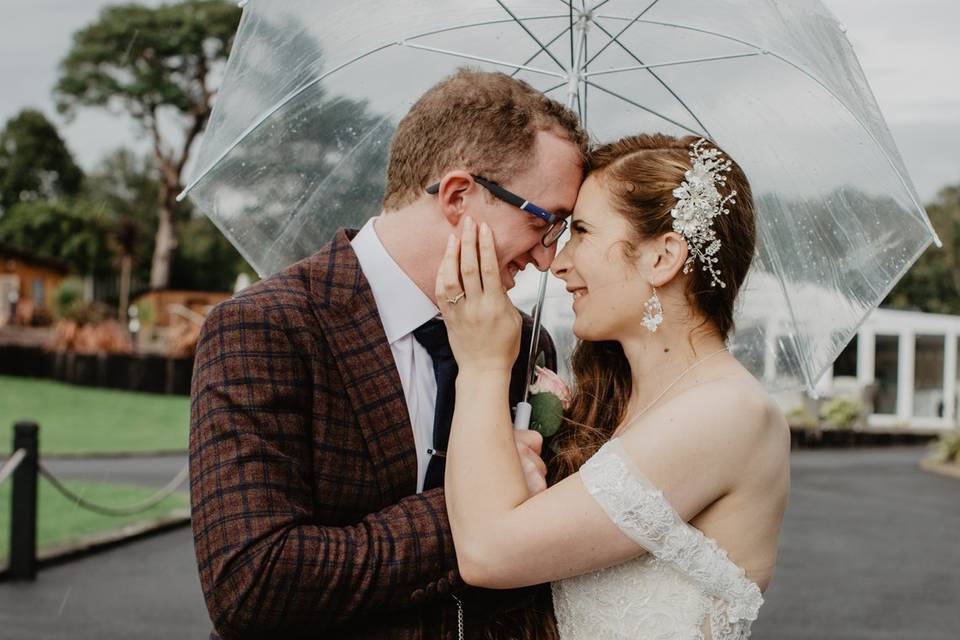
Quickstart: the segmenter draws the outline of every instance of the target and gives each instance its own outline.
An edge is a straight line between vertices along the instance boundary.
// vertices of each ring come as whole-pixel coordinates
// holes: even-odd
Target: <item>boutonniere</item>
[[[537,366],[535,368],[537,375],[535,382],[529,386],[528,401],[532,407],[531,411],[530,428],[536,430],[546,439],[556,434],[562,424],[563,412],[569,408],[571,403],[571,393],[565,382],[553,371]]]

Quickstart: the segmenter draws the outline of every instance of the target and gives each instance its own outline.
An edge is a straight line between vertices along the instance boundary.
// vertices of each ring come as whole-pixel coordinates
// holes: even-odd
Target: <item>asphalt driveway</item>
[[[955,640],[960,637],[960,480],[927,474],[917,469],[922,447],[839,451],[801,451],[793,455],[793,496],[786,518],[777,573],[754,628],[753,638],[777,640],[824,639],[835,640]],[[197,578],[190,531],[183,528],[42,571],[36,584],[0,584],[0,638],[12,640],[48,638],[91,639],[206,639],[209,628]],[[177,459],[142,465],[118,462],[106,473],[110,478],[162,484],[177,471]],[[71,463],[60,467],[65,476],[87,475]]]

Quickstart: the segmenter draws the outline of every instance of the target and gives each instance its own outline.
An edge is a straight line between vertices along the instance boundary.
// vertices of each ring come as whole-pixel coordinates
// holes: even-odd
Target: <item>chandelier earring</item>
[[[663,309],[655,287],[653,287],[653,295],[644,303],[644,314],[642,318],[642,322],[645,328],[652,333],[655,333],[663,321]]]

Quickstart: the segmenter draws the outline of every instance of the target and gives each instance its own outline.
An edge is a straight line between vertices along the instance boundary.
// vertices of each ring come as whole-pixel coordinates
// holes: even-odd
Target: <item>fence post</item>
[[[37,496],[39,451],[38,440],[39,427],[36,423],[24,421],[14,424],[13,451],[23,448],[27,454],[12,476],[10,551],[8,577],[11,580],[32,581],[36,579],[37,567]]]

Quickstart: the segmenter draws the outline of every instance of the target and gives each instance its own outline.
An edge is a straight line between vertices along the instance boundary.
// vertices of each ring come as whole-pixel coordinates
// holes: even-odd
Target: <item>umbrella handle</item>
[[[518,403],[516,407],[516,413],[513,425],[514,430],[528,430],[532,411],[532,405],[528,402],[524,401]]]

